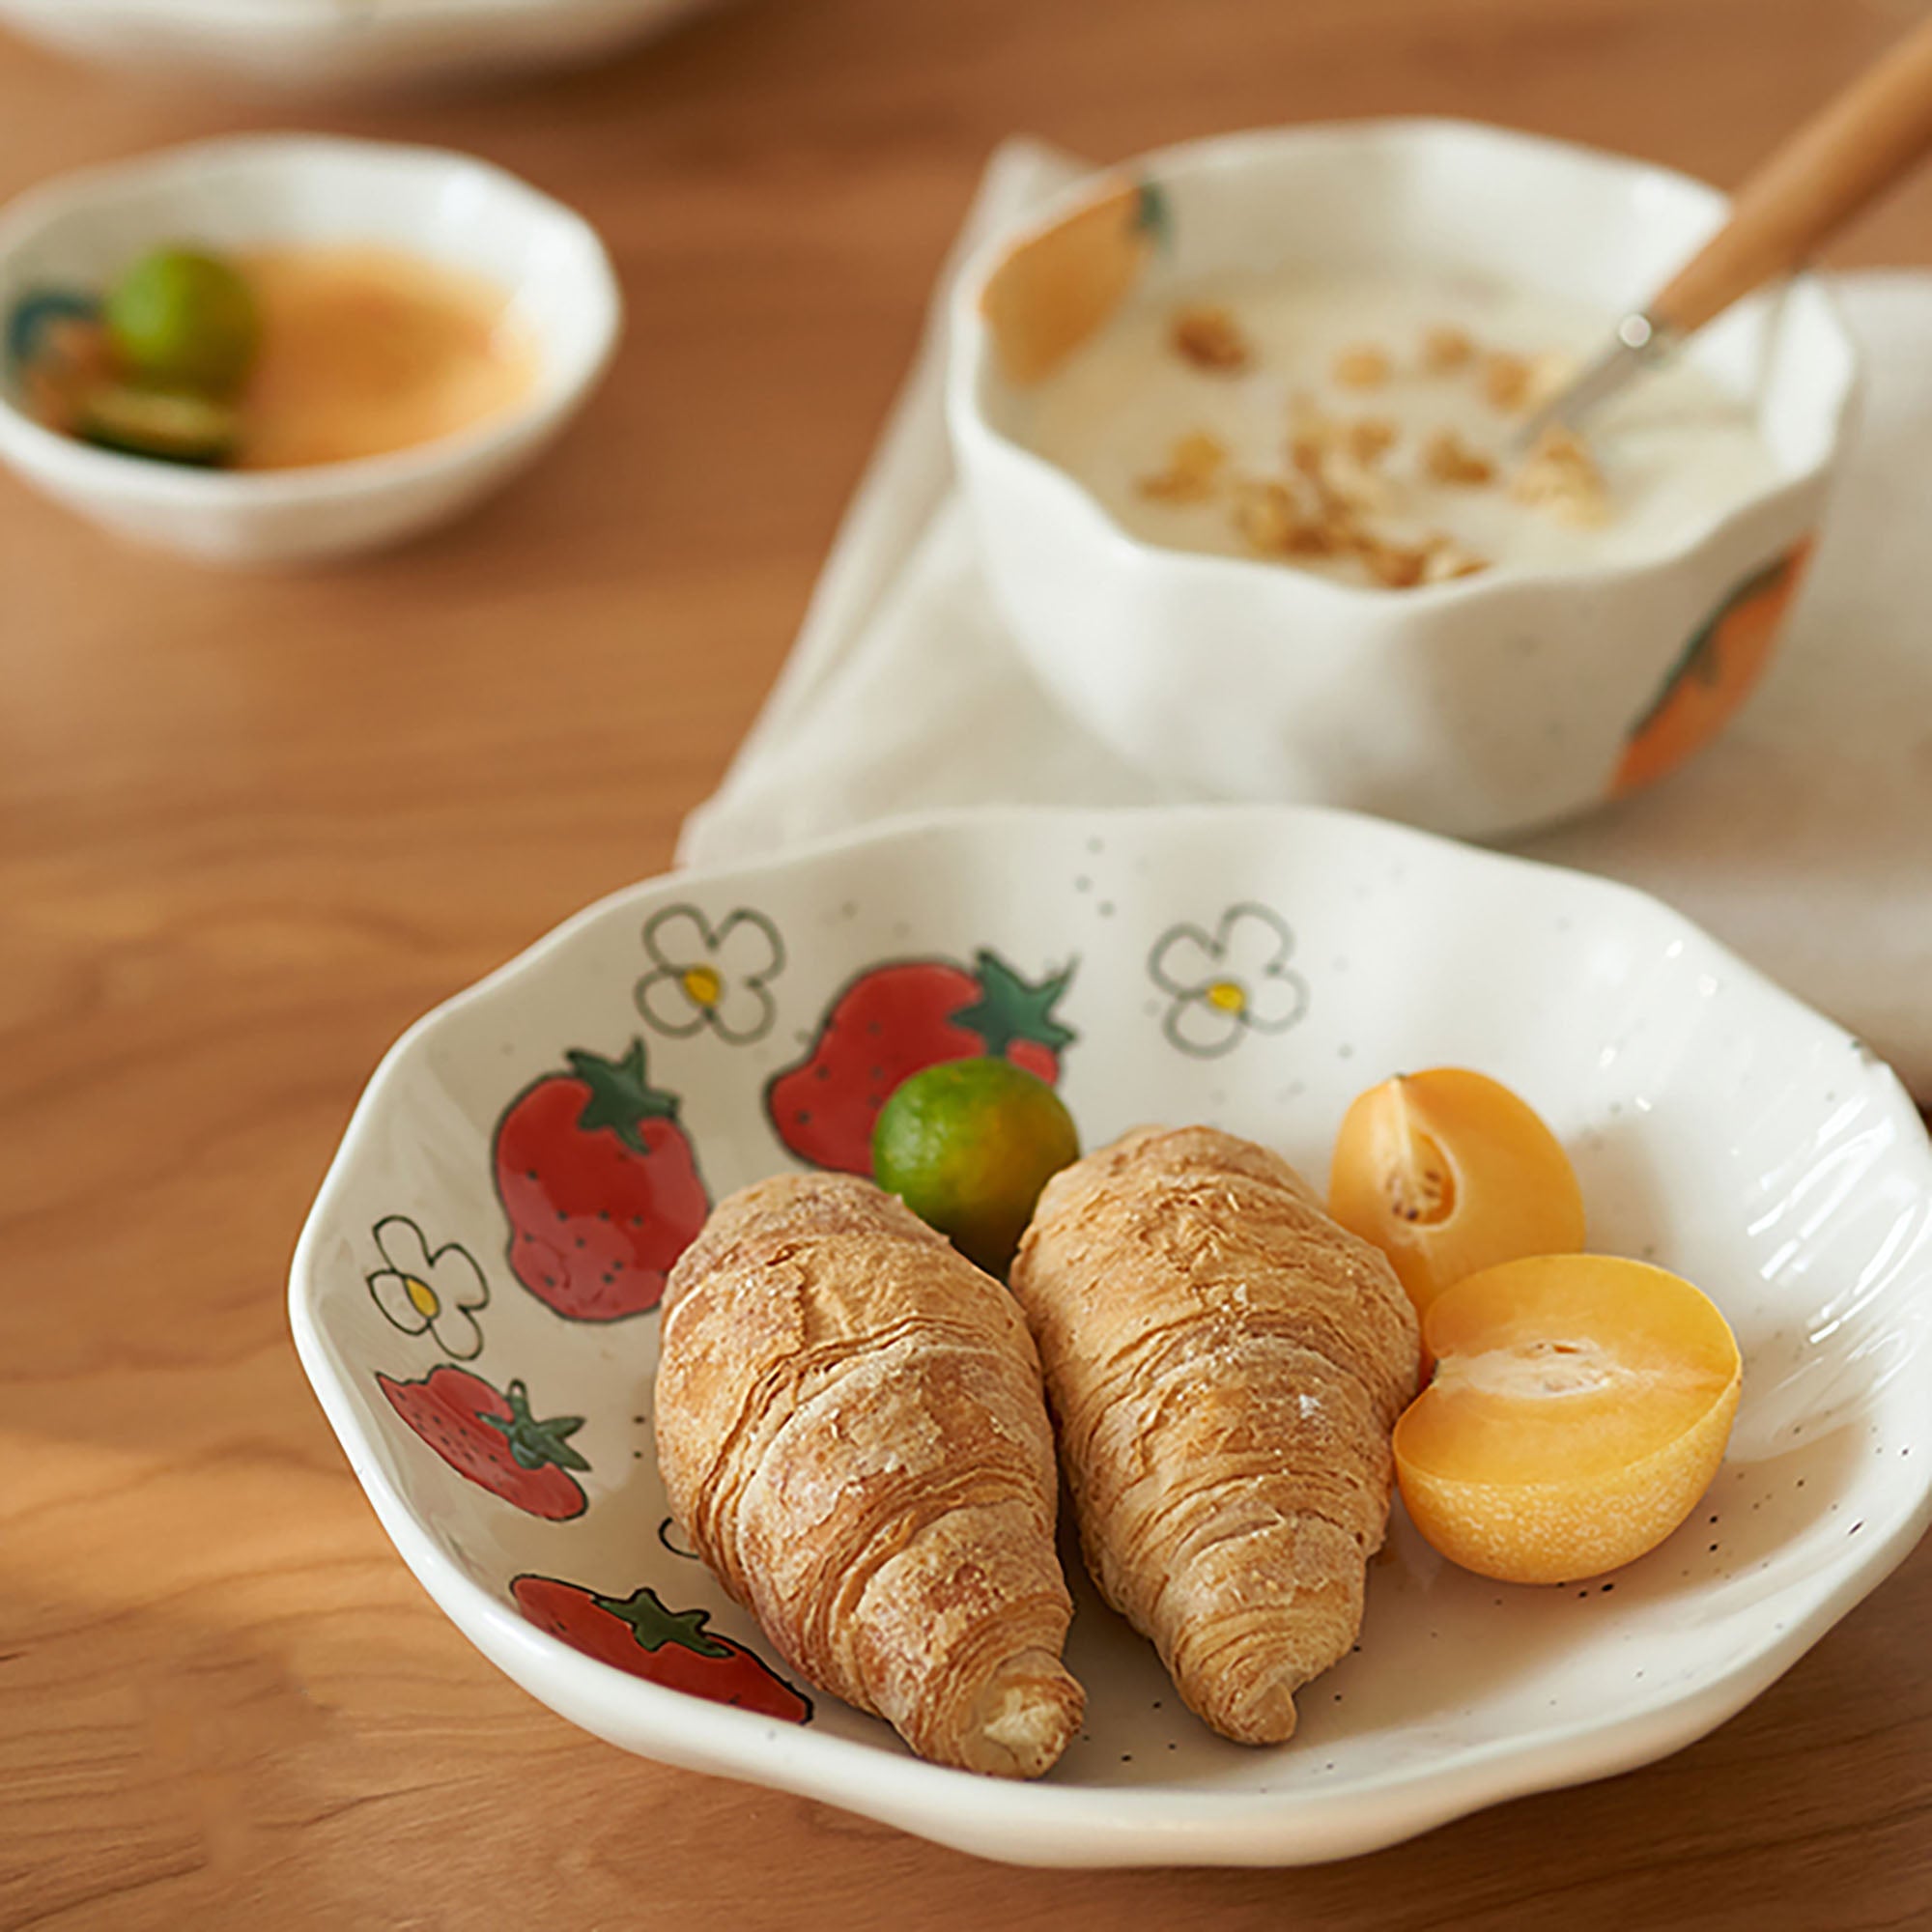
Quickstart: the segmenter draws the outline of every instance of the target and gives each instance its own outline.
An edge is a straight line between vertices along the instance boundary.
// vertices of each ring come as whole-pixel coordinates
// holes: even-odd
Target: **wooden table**
[[[472,148],[578,204],[610,240],[633,308],[628,351],[591,414],[541,469],[464,526],[387,560],[305,580],[230,579],[118,550],[0,477],[0,1926],[223,1928],[1256,1925],[1334,1928],[1900,1927],[1932,1923],[1932,1555],[1927,1547],[1747,1714],[1675,1759],[1605,1784],[1511,1804],[1379,1856],[1299,1873],[1032,1874],[970,1861],[809,1803],[652,1767],[573,1731],[494,1673],[427,1601],[382,1536],[300,1377],[285,1329],[282,1281],[295,1234],[362,1079],[401,1026],[592,896],[666,864],[679,816],[711,787],[785,649],[837,517],[913,343],[926,286],[995,138],[1027,128],[1100,156],[1265,120],[1398,111],[1475,115],[1644,152],[1724,182],[1918,9],[1844,0],[764,0],[602,72],[430,102],[293,108],[87,72],[0,44],[0,196],[63,168],[200,134],[288,122]],[[1847,242],[1844,260],[1932,260],[1932,181],[1920,181]]]

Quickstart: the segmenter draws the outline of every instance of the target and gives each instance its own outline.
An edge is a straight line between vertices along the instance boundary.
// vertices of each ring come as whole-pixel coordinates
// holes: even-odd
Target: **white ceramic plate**
[[[918,822],[727,873],[686,872],[630,889],[590,909],[408,1033],[377,1072],[321,1191],[293,1264],[292,1317],[303,1363],[383,1522],[424,1585],[491,1661],[569,1719],[640,1754],[813,1796],[980,1855],[1037,1863],[1297,1862],[1362,1853],[1511,1795],[1603,1776],[1658,1757],[1714,1727],[1774,1680],[1904,1556],[1932,1518],[1932,1150],[1903,1091],[1867,1052],[1657,903],[1622,889],[1312,809],[1216,808],[1145,812],[993,812]],[[1360,1088],[1405,1066],[1466,1063],[1517,1086],[1551,1122],[1577,1159],[1598,1246],[1670,1264],[1714,1294],[1741,1339],[1747,1382],[1729,1457],[1703,1507],[1662,1549],[1605,1582],[1549,1589],[1499,1587],[1450,1568],[1398,1517],[1373,1574],[1360,1649],[1303,1694],[1301,1731],[1288,1746],[1255,1752],[1216,1740],[1182,1708],[1149,1648],[1098,1605],[1068,1556],[1078,1605],[1068,1662],[1091,1691],[1087,1730],[1046,1781],[1022,1787],[913,1762],[886,1727],[818,1694],[805,1723],[793,1671],[671,1537],[648,1426],[657,1317],[578,1318],[647,1300],[659,1264],[697,1211],[690,1160],[712,1197],[798,1161],[781,1140],[837,1158],[838,1094],[867,1070],[814,1048],[827,1010],[857,979],[889,970],[888,1009],[963,1006],[1005,973],[1071,1032],[1057,1075],[1090,1146],[1143,1120],[1210,1121],[1275,1145],[1321,1181],[1343,1107]],[[587,1466],[512,1474],[522,1508],[469,1480],[407,1426],[377,1378],[420,1382],[440,1367],[526,1396],[535,1416],[583,1418],[560,1442]],[[637,1042],[678,1115],[642,1127],[630,1198],[600,1214],[596,1188],[571,1190],[572,1050],[619,1062]],[[728,1709],[581,1656],[519,1613],[514,1578],[534,1606],[560,1604],[635,1670],[666,1669],[751,1708]],[[641,1645],[610,1608],[647,1591],[736,1645]],[[1249,994],[1239,1018],[1194,990],[1229,979]],[[947,1044],[929,1029],[890,1044],[902,1058]]]

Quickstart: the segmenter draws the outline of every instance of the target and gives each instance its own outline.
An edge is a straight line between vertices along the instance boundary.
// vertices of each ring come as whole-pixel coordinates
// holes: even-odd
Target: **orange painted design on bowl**
[[[991,273],[981,293],[980,305],[1006,380],[1022,386],[1043,380],[1112,317],[1139,276],[1167,229],[1166,200],[1151,183],[1130,182],[1114,185],[1053,225],[1021,241]]]
[[[1610,795],[1619,798],[1649,784],[1679,767],[1719,734],[1762,677],[1814,546],[1808,536],[1732,593],[1692,639],[1672,668],[1655,701],[1630,733],[1610,781]]]

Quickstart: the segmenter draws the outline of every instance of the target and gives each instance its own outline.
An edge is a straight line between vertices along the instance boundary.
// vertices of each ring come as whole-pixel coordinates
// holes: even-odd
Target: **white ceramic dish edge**
[[[589,59],[672,26],[714,0],[384,0],[356,9],[339,0],[0,0],[0,18],[15,32],[70,54],[120,66],[205,71],[257,86],[304,93],[400,87],[521,68],[554,67]]]

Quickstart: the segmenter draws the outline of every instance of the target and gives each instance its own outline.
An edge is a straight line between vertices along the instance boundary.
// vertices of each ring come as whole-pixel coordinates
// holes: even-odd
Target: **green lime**
[[[872,1141],[874,1178],[987,1273],[1005,1274],[1047,1179],[1080,1156],[1077,1128],[1052,1086],[1000,1057],[943,1062],[909,1077],[894,1092],[877,1117]]]
[[[109,335],[129,372],[145,383],[221,396],[232,394],[244,382],[257,352],[261,330],[259,309],[248,284],[231,263],[189,248],[171,247],[151,252],[129,269],[108,293],[104,309]]]

